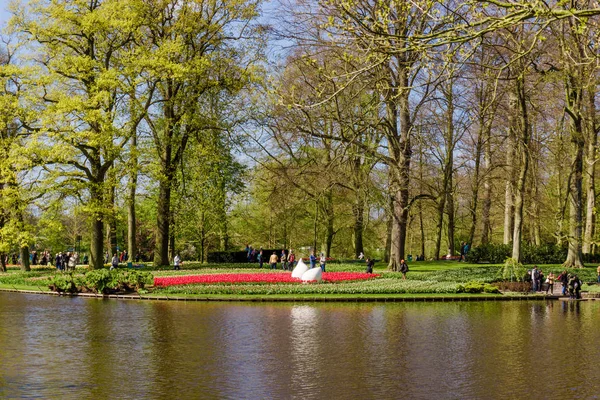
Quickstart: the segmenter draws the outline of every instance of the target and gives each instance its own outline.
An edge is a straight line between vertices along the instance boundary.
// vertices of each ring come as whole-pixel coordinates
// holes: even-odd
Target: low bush
[[[63,273],[54,275],[50,279],[49,288],[53,291],[60,293],[76,293],[79,291],[78,287],[78,283],[72,273]]]
[[[531,282],[504,281],[500,281],[492,284],[492,285],[497,287],[501,291],[505,292],[509,292],[526,293],[531,291],[532,287]]]
[[[81,277],[74,277],[72,273],[58,273],[50,278],[49,288],[60,293],[68,293],[89,292],[106,294],[120,292],[128,292],[143,289],[146,284],[151,284],[153,280],[153,276],[150,272],[137,271],[100,269],[88,271]]]
[[[558,246],[554,243],[546,243],[539,246],[531,245],[524,243],[521,248],[521,262],[524,264],[558,264],[565,261],[567,253],[567,248],[563,246]],[[512,244],[499,244],[490,243],[471,248],[466,257],[468,262],[478,263],[483,262],[489,262],[495,264],[503,263],[508,258],[512,256]]]
[[[500,293],[500,290],[495,286],[491,284],[482,282],[469,282],[465,284],[457,286],[457,293]]]
[[[506,258],[510,257],[512,249],[511,245],[488,243],[470,249],[466,256],[467,262],[477,263],[484,262],[495,264],[503,263]]]

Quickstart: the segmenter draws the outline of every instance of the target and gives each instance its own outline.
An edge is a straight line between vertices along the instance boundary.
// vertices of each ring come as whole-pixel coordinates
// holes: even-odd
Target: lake
[[[0,293],[0,398],[86,398],[153,399],[176,398],[218,399],[362,399],[396,398],[417,399],[598,398],[600,394],[600,370],[596,364],[600,358],[600,302],[529,301],[428,303],[252,303],[138,301],[76,298],[9,293]]]

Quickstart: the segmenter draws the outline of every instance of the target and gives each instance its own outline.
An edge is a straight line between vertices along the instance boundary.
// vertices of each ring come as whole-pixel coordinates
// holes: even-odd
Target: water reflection
[[[409,398],[413,399],[449,398],[594,398],[600,373],[594,365],[599,355],[600,330],[598,326],[599,302],[507,302],[380,304],[282,304],[139,302],[61,298],[0,293],[0,398],[53,398],[241,398]],[[560,382],[548,386],[543,382]]]

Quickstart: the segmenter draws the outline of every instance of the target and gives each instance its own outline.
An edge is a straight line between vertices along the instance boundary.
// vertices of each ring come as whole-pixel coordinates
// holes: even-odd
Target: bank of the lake
[[[543,294],[505,291],[501,294],[487,293],[465,293],[465,287],[476,285],[493,285],[502,279],[501,265],[471,264],[450,261],[412,262],[407,280],[403,280],[400,273],[388,271],[385,265],[377,264],[374,271],[379,277],[363,281],[303,284],[274,283],[196,284],[161,287],[148,287],[133,294],[113,294],[108,297],[127,299],[144,299],[224,301],[388,301],[445,301],[542,299],[548,297]],[[15,267],[0,275],[0,290],[51,293],[48,284],[53,277],[65,274],[48,267],[37,267],[29,272],[22,272]],[[182,270],[175,271],[169,268],[154,269],[149,264],[138,269],[150,273],[155,277],[206,275],[228,273],[271,273],[265,269],[256,268],[256,264],[215,264],[185,263]],[[582,290],[594,293],[599,291],[599,287],[592,283],[597,280],[594,266],[582,269],[574,270],[586,284]],[[334,272],[363,272],[364,263],[329,263],[326,270]],[[544,265],[540,267],[546,274],[552,272],[556,275],[563,271],[561,265]],[[88,269],[79,266],[74,273],[75,278],[83,276]],[[552,298],[556,298],[559,293],[557,282]],[[89,296],[106,296],[85,294]]]

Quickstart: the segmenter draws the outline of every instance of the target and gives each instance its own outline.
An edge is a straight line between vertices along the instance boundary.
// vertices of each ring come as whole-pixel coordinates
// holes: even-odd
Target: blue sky
[[[7,9],[10,2],[9,0],[0,0],[0,22],[3,26],[4,25],[9,17],[10,17],[7,11],[5,10]]]

